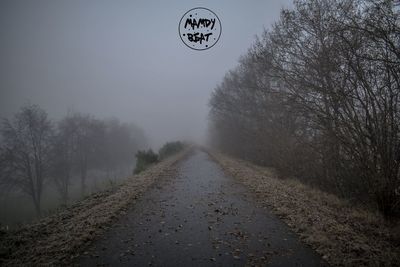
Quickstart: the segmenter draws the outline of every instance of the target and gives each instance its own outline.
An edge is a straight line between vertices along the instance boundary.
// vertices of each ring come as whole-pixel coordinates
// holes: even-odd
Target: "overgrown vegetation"
[[[377,208],[387,217],[400,216],[400,52],[399,42],[400,30],[398,16],[393,10],[393,1],[321,0],[295,1],[293,10],[284,9],[271,31],[265,31],[241,59],[238,67],[228,73],[214,91],[210,101],[210,129],[212,145],[238,157],[263,165],[275,167],[285,176],[294,176],[305,182],[314,184],[325,190],[360,203],[366,203]]]

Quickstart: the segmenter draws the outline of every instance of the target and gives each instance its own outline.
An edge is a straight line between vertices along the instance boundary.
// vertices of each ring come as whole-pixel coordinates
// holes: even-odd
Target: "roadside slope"
[[[29,265],[67,265],[97,236],[104,232],[105,229],[121,215],[156,181],[164,177],[174,175],[176,171],[176,165],[181,160],[192,150],[189,148],[153,166],[139,175],[134,175],[115,190],[110,190],[94,194],[66,209],[48,217],[44,218],[33,224],[27,225],[18,230],[5,233],[0,233],[0,265],[14,266]]]
[[[316,189],[311,188],[291,179],[278,179],[273,170],[257,166],[241,160],[235,159],[213,151],[208,151],[211,157],[220,164],[225,171],[250,188],[255,195],[258,202],[264,207],[271,210],[290,226],[293,230],[299,234],[303,241],[309,244],[331,264],[341,266],[398,266],[398,260],[400,256],[399,240],[395,238],[390,228],[380,216],[369,212],[351,207],[348,203],[333,196]]]

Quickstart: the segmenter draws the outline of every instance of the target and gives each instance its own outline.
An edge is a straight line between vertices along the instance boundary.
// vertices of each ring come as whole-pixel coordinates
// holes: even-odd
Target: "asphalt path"
[[[301,242],[295,234],[281,221],[271,213],[256,205],[250,192],[242,185],[224,173],[218,164],[202,151],[196,151],[180,163],[177,175],[158,182],[114,225],[77,259],[76,265],[87,266],[327,266],[311,248]]]

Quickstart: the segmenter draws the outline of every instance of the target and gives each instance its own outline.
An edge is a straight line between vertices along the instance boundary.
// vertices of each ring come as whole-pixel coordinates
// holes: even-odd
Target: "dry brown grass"
[[[157,180],[172,176],[176,170],[176,163],[181,160],[189,153],[190,149],[188,149],[157,164],[140,174],[131,177],[123,184],[113,191],[106,191],[92,195],[72,206],[58,213],[40,220],[36,223],[25,226],[18,230],[6,233],[0,233],[0,265],[15,266],[69,265],[95,237],[99,235],[119,216],[125,214],[126,210]]]
[[[389,225],[379,214],[375,214],[369,211],[353,207],[347,202],[333,195],[309,187],[294,179],[279,179],[272,169],[260,167],[216,152],[208,152],[217,161],[228,174],[234,177],[250,188],[255,194],[257,200],[266,208],[271,210],[296,232],[304,242],[312,246],[320,255],[332,265],[339,266],[399,266],[400,252],[399,236],[395,234],[399,229]]]

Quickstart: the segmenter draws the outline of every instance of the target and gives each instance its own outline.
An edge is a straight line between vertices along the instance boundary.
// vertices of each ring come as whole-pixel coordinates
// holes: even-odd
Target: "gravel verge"
[[[140,174],[130,177],[124,183],[113,190],[109,190],[94,194],[65,209],[31,224],[24,226],[17,230],[6,232],[0,232],[0,266],[30,266],[45,265],[52,266],[69,265],[96,237],[100,235],[119,217],[124,215],[129,207],[146,191],[158,180],[175,174],[178,162],[182,160],[192,150],[189,148],[176,155],[172,156],[157,164]]]
[[[245,161],[239,160],[214,151],[208,151],[211,157],[222,166],[223,170],[251,189],[255,196],[256,201],[265,208],[272,211],[297,233],[304,242],[310,245],[328,262],[334,266],[400,266],[400,248],[399,227],[388,223],[379,215],[363,209],[353,207],[347,202],[335,196],[307,186],[294,179],[279,179],[273,169],[257,166]]]

